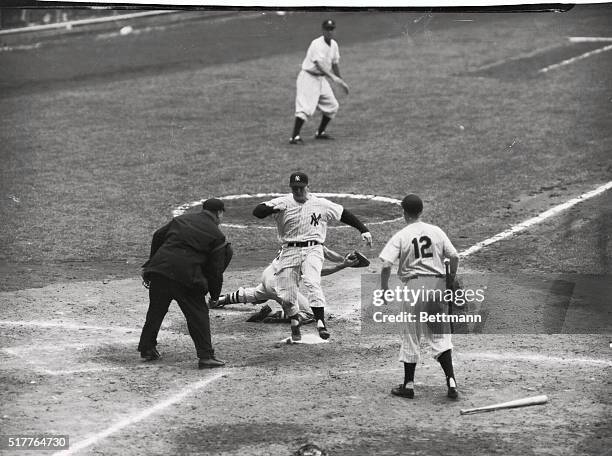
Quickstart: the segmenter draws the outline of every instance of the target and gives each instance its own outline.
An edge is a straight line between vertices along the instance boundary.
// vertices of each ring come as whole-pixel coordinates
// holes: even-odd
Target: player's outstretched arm
[[[321,271],[321,276],[325,276],[330,275],[343,269],[356,265],[359,261],[358,259],[347,256],[347,257],[343,259],[342,263],[333,266],[328,268],[323,268]]]
[[[349,87],[344,80],[340,77],[339,73],[339,69],[336,65],[337,74],[336,71],[332,72],[327,69],[317,61],[314,62],[319,71],[335,83],[341,86],[347,95],[349,92]]]
[[[280,212],[280,209],[274,209],[276,208],[270,206],[265,203],[259,203],[261,204],[257,205],[253,211],[253,215],[258,218],[262,219],[274,213]]]
[[[341,263],[344,259],[344,256],[330,249],[324,245],[323,248],[324,259],[337,263]]]
[[[362,235],[362,237],[370,247],[372,244],[372,237],[367,227],[353,214],[345,208],[342,213],[340,220],[341,222],[351,226],[359,230]]]

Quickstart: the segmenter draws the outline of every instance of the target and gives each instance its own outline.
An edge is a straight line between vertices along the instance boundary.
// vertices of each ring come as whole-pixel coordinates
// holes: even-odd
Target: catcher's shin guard
[[[225,295],[219,298],[218,302],[218,306],[223,306],[229,304],[246,303],[246,298],[243,287],[240,287],[238,290],[232,293],[225,294]]]

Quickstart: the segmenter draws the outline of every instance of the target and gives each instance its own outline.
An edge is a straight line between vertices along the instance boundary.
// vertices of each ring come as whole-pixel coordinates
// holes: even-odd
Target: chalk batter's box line
[[[40,366],[39,361],[35,360],[32,360],[12,348],[3,348],[2,351],[7,354],[12,356],[18,359],[27,366],[28,369],[41,374],[51,376],[71,375],[77,373],[99,372],[113,370],[124,370],[124,367],[113,366],[97,367],[74,369],[57,370],[49,369]],[[36,349],[32,346],[32,350]]]
[[[186,397],[204,388],[213,382],[227,375],[226,371],[222,370],[211,377],[189,384],[178,393],[152,407],[136,412],[101,431],[91,434],[82,440],[78,441],[71,445],[69,450],[56,452],[53,456],[64,456],[76,453],[83,449],[96,444],[107,437],[122,430],[123,429],[146,419],[152,415],[160,413],[165,409],[181,401]]]

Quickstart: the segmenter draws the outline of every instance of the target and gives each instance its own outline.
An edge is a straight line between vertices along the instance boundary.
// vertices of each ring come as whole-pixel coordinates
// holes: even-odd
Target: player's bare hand
[[[280,204],[276,204],[273,208],[274,212],[280,212],[286,210],[286,204],[284,203],[278,203]]]
[[[341,81],[340,79],[339,84],[342,88],[346,95],[348,95],[350,90],[348,84],[346,84],[342,79]]]
[[[364,232],[366,233],[362,233],[361,237],[366,243],[370,248],[372,245],[372,236],[370,232]]]

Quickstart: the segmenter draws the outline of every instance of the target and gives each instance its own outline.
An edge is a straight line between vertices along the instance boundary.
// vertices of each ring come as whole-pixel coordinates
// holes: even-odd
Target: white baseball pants
[[[321,286],[321,271],[324,260],[322,244],[308,247],[284,247],[280,255],[277,274],[276,272],[276,290],[283,306],[291,304],[295,305],[295,311],[297,314],[300,278],[302,279],[305,289],[310,307],[325,307],[325,298]]]
[[[301,118],[306,121],[308,118],[313,116],[317,108],[325,115],[331,118],[335,116],[339,108],[339,104],[327,79],[323,76],[316,76],[302,70],[298,75],[296,85],[295,116]]]
[[[416,301],[413,307],[410,302],[402,301],[401,311],[416,315],[416,321],[402,324],[401,335],[401,344],[399,356],[399,361],[406,363],[418,363],[420,356],[420,344],[423,339],[429,344],[434,352],[434,359],[445,351],[453,348],[449,323],[428,323],[419,321],[420,312],[438,313],[447,313],[448,305],[443,302],[427,301],[421,298]],[[408,280],[403,283],[407,288],[415,290],[441,290],[443,294],[446,288],[445,279],[433,276],[421,276],[417,278]],[[420,296],[425,297],[425,291]]]

